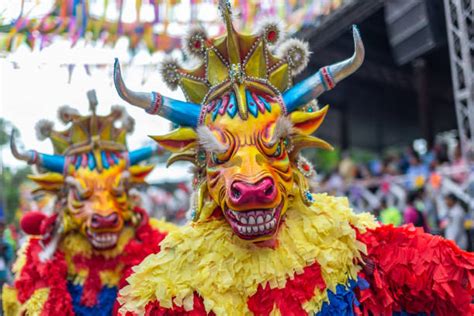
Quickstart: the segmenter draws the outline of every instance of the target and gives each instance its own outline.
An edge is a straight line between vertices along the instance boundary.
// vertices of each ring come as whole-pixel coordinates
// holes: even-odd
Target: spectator
[[[426,182],[429,176],[429,169],[427,165],[423,164],[420,157],[417,153],[413,152],[410,158],[410,164],[407,170],[408,181],[407,185],[410,190],[414,190],[418,189],[423,186]]]
[[[386,224],[391,224],[394,226],[400,226],[402,223],[402,216],[400,210],[394,206],[388,206],[387,203],[386,199],[382,199],[381,204],[381,208],[382,210],[380,214],[380,219],[381,223]]]
[[[447,216],[442,226],[445,228],[445,238],[454,241],[462,249],[467,250],[468,246],[468,237],[464,226],[465,218],[465,212],[457,198],[454,194],[450,194],[445,197],[445,202],[448,209]]]
[[[408,194],[407,205],[404,214],[404,224],[412,224],[416,227],[422,227],[426,233],[430,231],[430,230],[427,224],[426,218],[421,209],[422,201],[420,198],[420,191],[412,191]]]
[[[453,161],[451,165],[456,172],[452,175],[453,180],[460,184],[462,184],[468,179],[469,175],[466,160],[462,157],[462,153],[460,145],[457,145],[456,150],[455,148],[454,154]]]

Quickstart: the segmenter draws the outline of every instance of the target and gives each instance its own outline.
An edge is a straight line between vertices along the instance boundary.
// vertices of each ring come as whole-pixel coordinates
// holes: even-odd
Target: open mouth
[[[96,233],[88,232],[87,234],[90,241],[94,248],[101,250],[111,249],[112,248],[116,246],[118,239],[119,235],[120,234],[116,232],[112,232]]]
[[[268,209],[258,209],[243,211],[235,211],[228,208],[225,212],[229,223],[234,231],[240,238],[250,240],[273,235],[277,229],[283,205],[281,202],[280,205],[274,208]]]

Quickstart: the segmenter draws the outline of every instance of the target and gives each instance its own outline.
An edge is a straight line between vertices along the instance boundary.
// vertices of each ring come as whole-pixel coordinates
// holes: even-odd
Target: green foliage
[[[328,173],[336,168],[340,160],[340,152],[337,148],[332,151],[317,149],[307,149],[302,151],[303,156],[307,158],[314,166],[316,171],[319,173]]]
[[[8,130],[10,126],[9,122],[1,118],[0,119],[0,147],[1,147],[9,142],[9,139]]]
[[[29,167],[13,170],[7,167],[5,167],[0,175],[1,184],[0,193],[0,200],[3,196],[5,199],[5,219],[6,223],[13,223],[15,220],[15,214],[19,206],[20,202],[20,188],[21,184],[27,181],[27,175],[31,174],[31,168]]]
[[[19,188],[22,183],[27,180],[27,175],[31,173],[31,170],[28,166],[21,169],[13,170],[5,166],[2,166],[2,161],[0,156],[0,202],[4,206],[5,220],[8,223],[13,223],[15,219],[15,213],[19,205],[20,195]],[[0,155],[2,155],[2,151],[8,146],[6,146],[9,142],[9,136],[13,127],[10,122],[9,122],[4,119],[0,118]]]

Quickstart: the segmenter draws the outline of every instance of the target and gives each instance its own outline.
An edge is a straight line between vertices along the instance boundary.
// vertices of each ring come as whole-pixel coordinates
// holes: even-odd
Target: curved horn
[[[10,145],[11,151],[14,157],[20,160],[26,161],[29,164],[35,164],[48,170],[59,173],[63,173],[64,169],[65,161],[65,157],[58,155],[49,155],[36,152],[38,151],[32,150],[24,151],[18,148],[15,135],[15,130],[13,130],[11,136],[10,141]]]
[[[151,157],[155,154],[158,154],[160,148],[156,145],[151,145],[153,146],[149,146],[145,147],[129,152],[129,161],[130,165],[135,165]]]
[[[201,108],[199,104],[185,102],[176,100],[163,96],[156,92],[147,93],[139,92],[135,92],[127,88],[122,78],[120,64],[116,57],[114,65],[114,81],[117,92],[121,98],[131,104],[141,108],[150,114],[157,114],[179,125],[194,127],[198,126],[198,121],[200,114]]]
[[[353,34],[355,49],[355,51],[352,57],[348,59],[338,63],[321,68],[317,73],[301,82],[283,94],[283,99],[287,108],[288,113],[292,112],[316,98],[326,91],[333,89],[336,85],[338,83],[352,74],[362,65],[365,55],[365,49],[358,29],[354,24],[353,29]]]

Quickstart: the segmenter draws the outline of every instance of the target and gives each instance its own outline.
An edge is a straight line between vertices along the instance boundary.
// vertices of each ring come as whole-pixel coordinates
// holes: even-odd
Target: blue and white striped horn
[[[199,104],[185,102],[166,97],[156,92],[147,93],[141,92],[135,92],[127,88],[122,78],[119,60],[115,58],[114,69],[114,81],[116,89],[121,98],[131,104],[144,109],[147,113],[159,115],[179,125],[193,127],[197,127],[201,108]]]
[[[64,169],[65,161],[65,157],[60,155],[51,155],[40,153],[34,150],[30,150],[24,151],[18,148],[16,143],[15,130],[13,130],[11,136],[10,146],[13,156],[18,159],[25,161],[29,164],[34,164],[40,167],[42,167],[50,171],[59,173],[63,173]]]
[[[283,94],[283,99],[285,103],[288,113],[290,113],[296,110],[300,107],[310,102],[318,97],[326,91],[333,89],[336,85],[338,83],[352,74],[362,65],[365,55],[365,49],[358,29],[354,24],[353,29],[353,34],[355,49],[355,51],[352,57],[341,62],[321,68],[317,73],[297,84]]]

